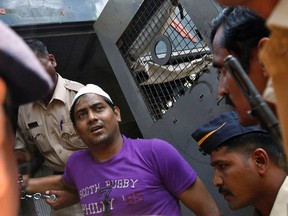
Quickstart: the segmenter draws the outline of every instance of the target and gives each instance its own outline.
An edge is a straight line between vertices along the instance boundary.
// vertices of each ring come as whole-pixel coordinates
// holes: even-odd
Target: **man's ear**
[[[266,151],[265,150],[261,148],[256,148],[258,149],[255,149],[252,156],[253,162],[258,171],[259,174],[262,175],[266,173],[269,165],[270,160],[268,155]]]
[[[265,45],[270,39],[268,37],[264,37],[260,39],[258,43],[257,49],[258,51],[258,58],[262,68],[263,68],[263,69],[265,76],[269,77],[267,76],[269,76],[264,67],[264,65],[262,61],[261,62],[260,53],[262,52],[263,48]]]
[[[49,58],[48,56],[49,60],[53,66],[54,67],[55,67],[57,66],[57,62],[55,56],[53,54],[49,54]]]
[[[114,115],[115,115],[117,120],[119,121],[117,122],[121,122],[121,116],[120,109],[116,106],[114,106],[114,111],[113,109]]]
[[[259,40],[257,48],[261,51],[266,43],[267,42],[270,40],[268,37],[264,37]]]

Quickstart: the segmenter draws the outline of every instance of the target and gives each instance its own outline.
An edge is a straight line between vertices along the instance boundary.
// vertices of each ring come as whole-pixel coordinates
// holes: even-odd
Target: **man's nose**
[[[223,185],[223,180],[220,175],[219,175],[215,172],[213,179],[213,184],[215,187],[219,187],[219,186]]]
[[[223,97],[224,96],[229,95],[229,91],[227,87],[226,78],[226,76],[220,76],[220,78],[218,84],[218,95]]]
[[[96,113],[91,110],[91,111],[88,112],[89,121],[93,120],[98,119],[98,117]]]

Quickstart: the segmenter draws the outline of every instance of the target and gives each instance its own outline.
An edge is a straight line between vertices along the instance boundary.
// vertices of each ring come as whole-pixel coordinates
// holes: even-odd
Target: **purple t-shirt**
[[[100,163],[93,160],[91,153],[87,150],[81,150],[71,155],[67,163],[63,178],[65,183],[77,189],[85,216],[86,215],[121,215],[125,216],[132,215],[167,215],[172,216],[181,214],[179,202],[175,197],[190,187],[196,180],[197,174],[172,145],[162,140],[156,139],[130,139],[123,136],[124,142],[121,151],[108,161]]]

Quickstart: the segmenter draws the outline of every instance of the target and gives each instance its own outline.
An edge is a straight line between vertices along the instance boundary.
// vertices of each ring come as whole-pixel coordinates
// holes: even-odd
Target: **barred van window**
[[[177,1],[163,0],[158,1],[144,1],[136,14],[118,41],[117,45],[135,81],[138,86],[153,120],[156,121],[162,118],[166,111],[170,109],[185,92],[192,88],[201,75],[209,70],[212,65],[212,57],[211,52],[188,14]]]

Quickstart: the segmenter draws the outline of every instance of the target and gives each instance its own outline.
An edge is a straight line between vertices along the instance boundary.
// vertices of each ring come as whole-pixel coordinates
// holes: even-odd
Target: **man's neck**
[[[47,107],[53,96],[57,85],[58,80],[58,76],[56,73],[55,76],[53,79],[53,83],[54,83],[53,87],[49,93],[42,99],[46,107]]]
[[[286,178],[286,172],[281,169],[276,170],[272,173],[270,173],[270,176],[268,181],[265,185],[261,185],[267,189],[262,192],[265,192],[261,195],[262,199],[257,201],[259,201],[256,206],[254,206],[257,210],[254,212],[258,212],[260,216],[269,216],[271,212],[277,197],[279,191],[282,185]]]
[[[95,161],[99,162],[103,162],[107,161],[121,151],[123,144],[124,140],[120,133],[114,140],[109,143],[104,143],[101,145],[97,146],[94,148],[89,147],[89,149]]]

